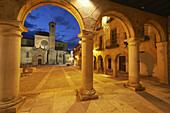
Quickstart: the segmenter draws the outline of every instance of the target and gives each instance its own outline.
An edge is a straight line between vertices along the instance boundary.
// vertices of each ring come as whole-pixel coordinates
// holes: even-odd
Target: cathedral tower
[[[55,51],[55,31],[56,23],[52,22],[50,22],[49,25],[49,53],[48,60],[48,64],[56,64],[56,60]]]

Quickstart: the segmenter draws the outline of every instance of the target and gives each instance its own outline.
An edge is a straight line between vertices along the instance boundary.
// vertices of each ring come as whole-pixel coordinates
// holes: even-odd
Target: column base
[[[138,84],[133,84],[128,83],[124,84],[124,87],[128,88],[134,91],[141,91],[145,90],[145,86],[144,88],[140,83]]]
[[[20,97],[18,98],[17,98],[13,100],[6,102],[1,102],[0,105],[0,113],[17,113],[17,111],[22,105],[25,101],[27,99],[24,97]]]
[[[119,78],[119,76],[115,75],[117,76],[113,75],[113,78]]]
[[[97,95],[95,90],[94,89],[90,90],[87,91],[86,89],[86,91],[82,89],[78,90],[77,89],[76,94],[77,98],[81,101],[91,100],[96,99],[98,99],[98,95]]]

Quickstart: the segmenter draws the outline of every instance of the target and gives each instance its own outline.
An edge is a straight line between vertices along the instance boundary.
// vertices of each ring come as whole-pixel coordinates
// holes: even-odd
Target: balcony
[[[103,48],[102,45],[98,44],[95,44],[96,51],[100,51],[104,49]]]
[[[115,41],[115,43],[111,43],[111,40],[109,38],[107,41],[106,39],[105,45],[106,49],[110,49],[114,48],[119,47],[119,43],[118,45]]]

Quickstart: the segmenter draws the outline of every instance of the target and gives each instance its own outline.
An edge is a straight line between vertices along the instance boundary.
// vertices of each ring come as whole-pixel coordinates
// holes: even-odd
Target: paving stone
[[[39,71],[35,74],[33,74],[20,80],[23,82],[26,81],[25,84],[22,84],[20,92],[23,95],[27,97],[26,101],[19,110],[19,113],[141,113],[168,113],[170,110],[169,105],[170,107],[170,101],[169,97],[170,87],[166,85],[162,85],[146,78],[141,78],[142,83],[146,88],[146,90],[142,92],[136,92],[123,87],[123,83],[127,83],[127,80],[121,80],[121,78],[114,79],[103,74],[94,74],[94,87],[97,92],[99,99],[95,100],[85,101],[77,101],[76,96],[75,90],[81,88],[81,72],[78,68],[70,66],[61,67],[59,66],[49,66],[43,67],[36,69]],[[41,82],[43,79],[53,67],[53,71],[46,78],[46,82]],[[34,81],[30,81],[37,78],[35,77],[39,77],[42,79],[37,79],[36,84],[31,85]],[[38,90],[32,90],[40,84],[41,84],[42,88]],[[69,82],[76,85],[69,85]],[[29,85],[29,89],[23,89],[28,87]]]

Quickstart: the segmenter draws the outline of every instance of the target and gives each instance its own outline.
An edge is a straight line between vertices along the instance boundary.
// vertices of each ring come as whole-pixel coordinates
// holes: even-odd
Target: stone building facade
[[[73,63],[71,61],[72,56],[71,53],[67,50],[67,46],[68,44],[64,42],[60,41],[55,41],[55,23],[51,22],[49,24],[50,29],[50,33],[46,32],[37,31],[34,39],[26,38],[22,38],[21,43],[21,59],[20,64],[23,65],[34,65],[32,66],[39,65],[53,64],[64,65]],[[50,40],[52,37],[52,41]]]
[[[94,57],[94,69],[95,69],[99,72],[108,73],[112,72],[113,76],[117,77],[117,72],[127,72],[128,74],[128,51],[127,34],[120,22],[116,18],[110,17],[112,16],[108,17],[103,17],[101,21],[100,19],[96,25],[96,31],[99,31],[98,35],[94,38],[94,53],[93,51]],[[145,23],[143,27],[143,33],[142,31],[143,39],[142,37],[140,42],[141,42],[139,46],[139,51],[140,71],[140,75],[147,76],[151,76],[156,77],[159,81],[160,82],[164,83],[165,82],[167,78],[163,76],[160,76],[158,69],[159,67],[159,58],[158,60],[159,54],[159,50],[160,36],[158,32],[155,27],[151,24],[149,23]],[[103,25],[98,25],[98,24],[102,24]],[[168,59],[163,59],[166,60]]]
[[[114,76],[114,77],[118,77],[118,73],[128,73],[129,71],[128,50],[127,33],[124,28],[121,22],[117,19],[111,16],[105,16],[96,22],[95,30],[99,33],[94,37],[93,42],[93,70],[106,74],[110,74]],[[139,74],[142,76],[154,77],[161,83],[168,83],[168,73],[164,71],[164,74],[160,74],[162,73],[161,68],[163,62],[166,63],[168,59],[167,60],[166,48],[162,48],[167,46],[165,46],[166,42],[161,43],[161,40],[160,35],[158,31],[152,24],[148,22],[143,25],[142,38],[140,39],[139,52]],[[77,62],[81,62],[82,57],[81,56],[82,53],[81,48],[81,44],[78,44],[74,49],[74,57],[76,61],[76,65],[80,67],[81,67],[81,63],[77,63]],[[159,50],[163,49],[163,53]],[[161,60],[163,57],[164,61]]]
[[[82,64],[81,58],[82,60],[81,53],[82,55],[81,48],[81,44],[78,44],[73,50],[74,66],[75,64],[75,66],[79,66],[80,69],[81,67],[81,62]]]

